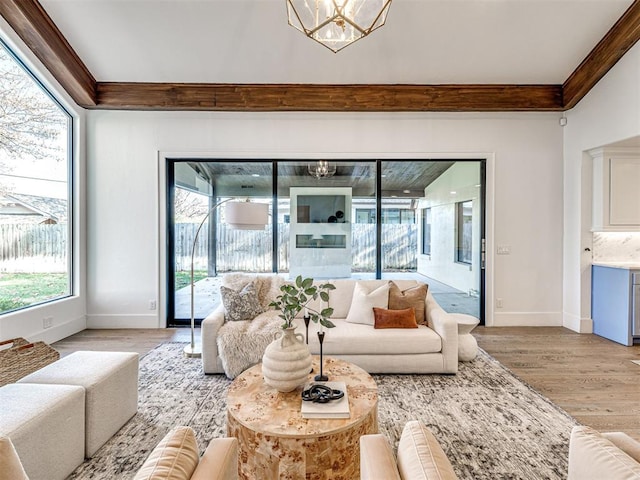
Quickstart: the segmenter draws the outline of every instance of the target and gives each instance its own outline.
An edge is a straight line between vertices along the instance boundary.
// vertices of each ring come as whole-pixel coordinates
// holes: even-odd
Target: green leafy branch
[[[286,284],[279,287],[282,294],[278,296],[269,305],[282,312],[279,316],[285,321],[281,328],[290,328],[293,323],[293,319],[306,307],[313,323],[319,323],[326,328],[332,328],[336,326],[328,319],[333,313],[333,308],[328,306],[320,311],[313,308],[309,307],[309,303],[319,298],[328,304],[329,300],[329,291],[335,289],[335,285],[328,283],[313,285],[313,278],[303,278],[299,275],[295,280],[295,284]]]

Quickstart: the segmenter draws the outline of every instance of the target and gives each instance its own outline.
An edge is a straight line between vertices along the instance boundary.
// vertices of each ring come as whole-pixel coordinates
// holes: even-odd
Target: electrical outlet
[[[44,317],[43,320],[43,328],[46,329],[51,328],[53,325],[53,317],[49,316],[50,317]]]
[[[501,298],[496,298],[496,308],[503,308],[503,299]]]
[[[157,302],[154,300],[150,300],[149,303],[149,310],[156,310],[157,306]]]
[[[508,245],[499,245],[501,246],[497,246],[497,254],[500,255],[509,255],[510,253],[510,248],[512,248]]]

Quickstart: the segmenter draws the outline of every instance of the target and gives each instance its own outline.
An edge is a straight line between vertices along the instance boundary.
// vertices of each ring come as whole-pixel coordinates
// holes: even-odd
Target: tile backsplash
[[[640,232],[596,232],[593,235],[592,256],[593,262],[640,262]]]

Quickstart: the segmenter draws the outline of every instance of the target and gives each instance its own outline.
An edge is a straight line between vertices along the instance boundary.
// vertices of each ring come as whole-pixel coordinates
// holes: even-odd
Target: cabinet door
[[[610,158],[610,202],[609,223],[612,225],[640,225],[640,159],[632,159]]]
[[[600,336],[627,346],[633,345],[633,339],[631,335],[631,321],[630,312],[631,301],[631,287],[629,270],[618,268],[613,268],[601,266],[592,266],[592,305],[593,333]]]

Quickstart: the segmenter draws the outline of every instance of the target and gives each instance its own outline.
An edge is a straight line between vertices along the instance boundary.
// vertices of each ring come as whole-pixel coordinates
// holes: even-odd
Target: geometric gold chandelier
[[[312,39],[320,43],[334,52],[337,52],[356,41],[366,36],[384,24],[391,4],[391,0],[286,0],[288,17],[288,23]]]

